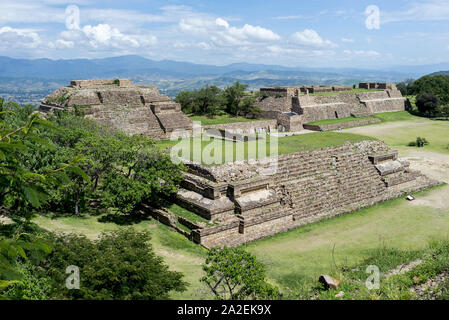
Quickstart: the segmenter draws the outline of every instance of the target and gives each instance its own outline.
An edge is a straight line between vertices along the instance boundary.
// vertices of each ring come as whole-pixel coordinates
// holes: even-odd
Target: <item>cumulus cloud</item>
[[[89,25],[84,26],[78,30],[68,30],[60,33],[60,39],[53,44],[56,48],[60,48],[64,46],[73,46],[74,43],[84,46],[89,46],[93,48],[118,48],[116,49],[138,48],[153,45],[155,45],[158,41],[156,37],[152,35],[130,34],[124,34],[118,29],[107,24],[99,24],[95,26]]]
[[[68,41],[61,39],[57,39],[57,40],[53,42],[49,42],[48,46],[52,49],[63,49],[74,48],[74,44],[75,45],[73,41]]]
[[[314,30],[310,29],[306,29],[303,31],[294,33],[292,37],[294,43],[298,44],[302,46],[318,48],[332,48],[337,46],[334,43],[329,40],[325,40]]]
[[[256,42],[266,42],[280,40],[281,36],[268,29],[258,26],[246,24],[242,27],[231,26],[228,21],[222,18],[217,18],[213,20],[205,18],[189,18],[187,19],[180,19],[179,26],[182,31],[197,36],[201,36],[211,39],[216,45],[225,46],[232,46],[247,45]]]
[[[0,28],[0,43],[2,43],[2,47],[7,48],[28,48],[32,49],[38,47],[41,42],[40,36],[35,32],[30,30],[24,29],[17,29],[7,26]]]

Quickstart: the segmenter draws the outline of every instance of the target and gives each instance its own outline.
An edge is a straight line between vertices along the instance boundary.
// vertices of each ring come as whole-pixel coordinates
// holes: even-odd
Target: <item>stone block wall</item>
[[[372,118],[370,119],[366,119],[350,121],[341,123],[327,124],[316,125],[310,124],[305,124],[303,125],[304,129],[316,131],[330,131],[349,128],[354,127],[367,125],[372,124],[380,123],[381,121],[380,119],[376,118]]]

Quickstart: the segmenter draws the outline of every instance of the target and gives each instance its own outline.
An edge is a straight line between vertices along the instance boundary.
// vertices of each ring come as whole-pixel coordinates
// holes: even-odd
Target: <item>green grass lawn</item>
[[[256,142],[235,142],[212,138],[208,141],[203,141],[198,137],[195,138],[183,139],[179,141],[160,141],[156,144],[162,149],[175,147],[179,151],[178,155],[182,158],[201,162],[205,165],[219,165],[227,162],[261,158],[258,147]],[[271,144],[276,139],[278,140],[278,153],[279,155],[312,150],[321,148],[341,145],[349,141],[353,143],[365,140],[373,140],[374,138],[362,135],[352,134],[337,132],[318,132],[306,134],[275,138],[267,136],[261,143],[265,145],[266,151],[263,157],[270,156]],[[201,155],[201,159],[197,158]]]
[[[378,118],[383,122],[387,122],[406,121],[410,121],[422,119],[424,118],[414,115],[407,111],[399,111],[397,112],[393,112],[377,113],[373,116],[377,118]]]
[[[342,131],[359,134],[365,134],[386,142],[391,147],[400,151],[403,156],[412,151],[415,151],[419,148],[407,146],[410,141],[415,141],[417,137],[425,137],[430,143],[419,151],[427,151],[445,154],[449,154],[449,121],[429,119],[412,115],[406,111],[400,112],[376,114],[384,123],[355,128],[347,129]]]
[[[321,273],[331,273],[335,271],[332,253],[335,244],[334,258],[337,266],[358,264],[371,254],[373,249],[387,247],[407,250],[424,248],[432,239],[446,239],[449,232],[449,202],[445,208],[437,209],[411,203],[403,199],[396,199],[367,209],[303,227],[278,235],[245,245],[246,249],[256,255],[258,259],[266,264],[269,282],[279,286],[284,293],[291,298],[300,297],[305,287],[315,286]],[[137,230],[149,230],[152,234],[152,244],[158,254],[162,256],[171,269],[184,273],[186,281],[190,284],[187,292],[173,294],[172,299],[209,299],[213,298],[199,281],[202,275],[201,265],[204,261],[206,251],[164,225],[151,220],[145,220],[133,225]],[[124,227],[110,222],[99,222],[98,217],[65,217],[54,219],[40,216],[34,220],[40,226],[52,231],[73,232],[84,234],[93,239],[101,232]],[[445,193],[449,192],[449,186],[444,186],[417,194],[418,199],[426,199],[436,192]]]
[[[198,222],[210,223],[210,221],[199,216],[192,212],[187,210],[188,209],[183,208],[176,204],[171,204],[167,209],[171,211],[173,213],[190,221],[195,223]]]
[[[355,266],[368,256],[372,250],[384,247],[402,249],[421,249],[428,245],[429,241],[436,239],[447,239],[449,232],[449,205],[444,209],[438,209],[414,205],[404,199],[396,199],[367,209],[303,227],[249,244],[245,246],[247,250],[253,253],[267,265],[268,277],[286,293],[297,298],[305,288],[310,288],[316,285],[320,274],[332,274],[335,270],[334,260],[338,266],[349,265]],[[449,187],[445,186],[418,194],[418,198],[426,198],[434,192],[449,192]],[[334,257],[331,255],[335,244]]]
[[[201,122],[201,125],[206,126],[210,125],[225,124],[241,122],[248,122],[257,121],[270,120],[268,119],[250,119],[240,116],[236,117],[228,114],[223,114],[225,115],[220,115],[216,116],[213,118],[211,118],[207,116],[189,116],[189,118],[193,121]]]
[[[351,89],[353,90],[344,91],[340,91],[324,92],[309,94],[311,96],[325,96],[341,94],[350,94],[368,92],[370,92],[381,91],[377,89]]]
[[[362,117],[359,118],[351,116],[351,117],[340,118],[334,119],[330,119],[312,122],[311,122],[307,124],[314,125],[325,125],[338,123],[342,123],[353,122],[371,119],[376,118],[372,116]]]

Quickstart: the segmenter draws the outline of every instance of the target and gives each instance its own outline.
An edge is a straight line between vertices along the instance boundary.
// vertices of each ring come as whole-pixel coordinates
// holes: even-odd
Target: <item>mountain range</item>
[[[7,57],[0,57],[0,94],[20,95],[22,91],[39,95],[50,92],[60,86],[67,85],[68,81],[76,79],[121,78],[131,78],[135,83],[144,84],[154,84],[159,86],[160,91],[174,97],[180,90],[191,90],[200,88],[206,85],[226,86],[238,81],[247,84],[250,89],[257,89],[264,86],[276,86],[314,84],[343,84],[350,85],[363,81],[376,81],[397,82],[410,78],[417,78],[426,74],[449,69],[449,63],[415,66],[406,66],[386,67],[378,70],[347,68],[323,68],[289,67],[278,65],[270,65],[243,63],[238,63],[222,66],[199,64],[167,60],[157,61],[134,55],[129,55],[100,59],[80,59],[62,60],[40,59],[18,59]]]

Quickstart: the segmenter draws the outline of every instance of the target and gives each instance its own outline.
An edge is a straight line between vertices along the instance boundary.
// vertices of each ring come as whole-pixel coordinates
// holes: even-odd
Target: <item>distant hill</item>
[[[64,79],[80,79],[121,77],[134,78],[145,78],[155,80],[164,79],[168,80],[179,79],[196,79],[200,77],[217,77],[221,76],[253,78],[292,78],[299,77],[314,80],[318,78],[338,79],[343,78],[359,78],[365,80],[401,79],[407,75],[401,72],[357,69],[293,68],[283,66],[241,63],[237,63],[224,66],[220,66],[197,64],[167,60],[157,61],[134,55],[130,55],[101,59],[83,59],[61,60],[39,59],[31,60],[0,57],[0,77],[19,78]]]
[[[436,72],[429,74],[429,76],[442,75],[449,75],[449,71],[438,71],[440,72]]]
[[[449,69],[449,64],[445,64],[418,66],[400,66],[376,70],[349,68],[324,68],[292,67],[245,63],[238,63],[222,66],[208,65],[168,60],[157,61],[134,55],[128,55],[101,59],[76,59],[62,60],[40,59],[18,59],[0,56],[0,95],[9,99],[15,99],[22,102],[29,101],[35,103],[42,94],[50,92],[63,85],[67,85],[70,80],[84,79],[117,78],[129,78],[139,84],[153,84],[158,86],[162,92],[172,97],[176,96],[179,91],[198,89],[207,85],[227,86],[236,81],[248,84],[250,89],[256,90],[261,87],[312,84],[335,84],[350,85],[363,81],[399,82],[409,78],[418,78],[433,71]]]

